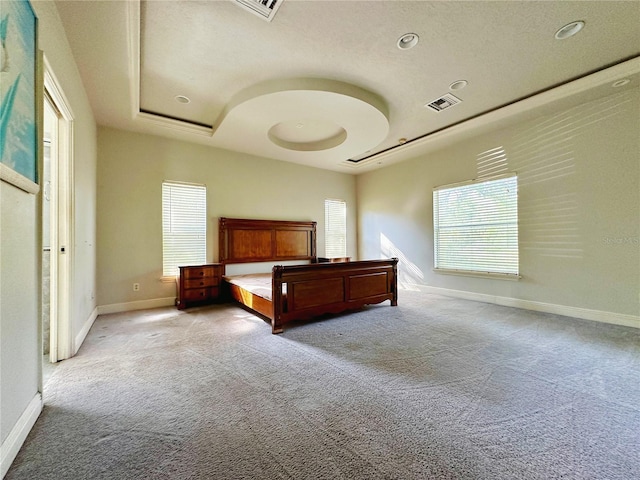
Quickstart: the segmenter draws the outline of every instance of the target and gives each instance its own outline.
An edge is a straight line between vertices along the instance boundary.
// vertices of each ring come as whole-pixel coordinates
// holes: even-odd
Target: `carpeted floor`
[[[78,355],[58,365],[46,388],[45,409],[7,475],[7,479],[555,479],[632,479],[640,476],[640,330],[402,290],[397,308],[384,303],[355,313],[289,327],[282,335],[272,336],[268,324],[235,305],[220,305],[181,311],[169,308],[99,316]]]

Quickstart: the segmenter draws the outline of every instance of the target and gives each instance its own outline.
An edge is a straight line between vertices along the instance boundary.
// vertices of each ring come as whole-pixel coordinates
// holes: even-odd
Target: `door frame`
[[[44,101],[49,102],[58,115],[56,140],[52,142],[51,174],[56,188],[52,190],[52,207],[55,211],[51,218],[51,263],[50,362],[54,363],[71,357],[74,352],[74,340],[72,336],[71,321],[72,276],[74,259],[74,192],[73,125],[74,115],[47,58],[43,55],[44,91]],[[54,157],[54,142],[55,144],[55,162]]]

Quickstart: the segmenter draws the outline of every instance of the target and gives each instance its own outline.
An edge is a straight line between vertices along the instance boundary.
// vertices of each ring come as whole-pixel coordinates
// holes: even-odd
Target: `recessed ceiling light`
[[[450,91],[451,90],[459,90],[465,88],[468,84],[469,83],[465,80],[459,80],[454,82],[449,86]]]
[[[419,40],[419,36],[414,33],[407,33],[398,38],[397,44],[398,48],[403,49],[409,49],[413,47],[417,44]]]
[[[612,85],[613,88],[618,88],[626,85],[631,82],[630,81],[629,79],[620,79],[622,80],[615,81]]]
[[[190,99],[187,97],[183,95],[177,95],[175,98],[176,101],[183,104],[187,104],[190,103]]]
[[[562,40],[573,36],[582,30],[585,24],[585,21],[576,21],[568,24],[559,29],[555,34],[555,39]]]

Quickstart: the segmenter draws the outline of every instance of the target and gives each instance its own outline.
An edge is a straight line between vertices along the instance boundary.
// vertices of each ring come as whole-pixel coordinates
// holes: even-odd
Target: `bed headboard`
[[[267,220],[237,219],[221,217],[219,221],[219,262],[224,265],[238,263],[267,262],[299,260],[305,260],[316,261],[316,222],[310,222]]]

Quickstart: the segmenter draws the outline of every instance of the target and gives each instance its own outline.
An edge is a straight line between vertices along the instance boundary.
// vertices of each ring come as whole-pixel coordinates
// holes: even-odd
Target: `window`
[[[163,276],[170,276],[178,275],[180,266],[196,265],[206,263],[206,186],[165,181],[162,185],[163,242]]]
[[[517,181],[515,174],[486,180],[469,182],[461,184],[439,187],[433,190],[434,228],[434,251],[435,269],[448,273],[459,272],[504,275],[517,277],[519,273]]]
[[[325,199],[325,256],[329,258],[342,257],[346,257],[346,202],[339,200],[335,200]]]

